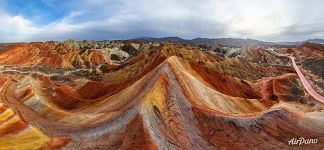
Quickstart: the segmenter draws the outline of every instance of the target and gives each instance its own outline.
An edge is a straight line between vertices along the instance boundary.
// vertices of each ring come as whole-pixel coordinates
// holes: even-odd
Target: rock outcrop
[[[275,57],[268,53],[258,50],[262,53],[261,62],[259,57],[253,56],[249,59],[245,56],[226,58],[203,51],[199,47],[172,43],[163,43],[158,46],[143,43],[124,41],[97,42],[85,41],[78,42],[69,40],[64,43],[47,42],[43,43],[20,44],[0,55],[0,63],[6,66],[0,76],[0,147],[8,148],[33,149],[130,149],[321,149],[324,145],[324,119],[323,105],[308,95],[303,88],[297,76],[291,67],[284,63],[285,59]],[[319,139],[317,144],[292,146],[287,143],[290,139],[299,137]],[[20,126],[11,126],[6,129],[2,125],[9,121],[10,115],[16,115]],[[43,70],[35,70],[30,66],[53,67],[53,71]],[[28,137],[18,133],[28,127]],[[90,74],[78,74],[74,71],[90,71]],[[53,80],[53,76],[58,76],[69,80]],[[20,144],[13,143],[7,139],[8,135]],[[277,62],[275,66],[267,66],[263,64]],[[88,75],[97,78],[97,80],[89,79]]]

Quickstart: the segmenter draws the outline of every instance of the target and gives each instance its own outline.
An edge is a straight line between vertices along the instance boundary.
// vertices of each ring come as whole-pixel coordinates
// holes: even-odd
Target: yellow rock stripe
[[[12,116],[14,115],[14,111],[11,109],[7,109],[7,110],[0,114],[0,123],[6,120]]]
[[[50,139],[40,131],[37,129],[33,127],[29,126],[29,127],[18,133],[13,135],[0,137],[0,149],[3,150],[33,150],[40,149],[45,144],[50,141]]]
[[[41,148],[47,143],[50,141],[50,138],[45,135],[39,130],[29,125],[28,127],[16,133],[7,134],[2,136],[0,136],[0,150],[36,150]],[[15,114],[15,113],[12,109],[8,108],[8,109],[1,113],[0,114],[0,131],[5,129],[6,128],[21,120],[19,116]],[[4,104],[0,103],[0,107]]]
[[[11,118],[2,124],[0,126],[0,130],[1,130],[7,127],[16,122],[20,120],[20,118],[19,117],[15,115],[15,116]]]

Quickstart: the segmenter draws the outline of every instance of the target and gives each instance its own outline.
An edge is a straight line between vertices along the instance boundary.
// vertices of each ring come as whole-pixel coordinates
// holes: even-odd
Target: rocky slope
[[[315,89],[322,95],[324,95],[324,70],[322,66],[324,65],[324,45],[311,43],[306,43],[304,44],[299,46],[295,48],[291,48],[283,50],[282,53],[288,53],[296,58],[296,61],[299,66],[299,68],[301,68],[303,73],[310,82]]]
[[[32,126],[35,131],[26,138],[21,135],[10,134],[10,136],[34,145],[33,148],[23,144],[10,144],[11,139],[4,144],[0,144],[0,148],[63,149],[321,149],[324,145],[324,119],[323,105],[308,95],[303,88],[295,72],[283,59],[275,57],[268,53],[260,50],[261,57],[248,57],[243,55],[238,57],[226,58],[203,51],[199,47],[188,45],[165,43],[155,45],[147,43],[123,41],[98,42],[80,41],[82,42],[68,41],[64,43],[47,42],[43,43],[20,44],[0,55],[0,61],[3,66],[0,78],[1,107],[0,111],[0,139],[9,136],[1,134],[9,131],[1,129],[2,120],[7,120],[7,113],[2,113],[8,109],[14,111],[17,117],[22,118],[24,124]],[[300,137],[318,139],[319,143],[311,145],[287,145],[290,139]],[[108,65],[104,72],[99,69],[93,75],[97,80],[88,79],[89,74],[83,75],[70,73],[76,70],[89,69],[95,70],[103,65]],[[45,68],[57,68],[52,70],[34,69],[38,67]],[[73,65],[73,61],[82,62],[79,66]],[[21,129],[13,126],[14,134]],[[112,59],[112,54],[116,55],[120,60]],[[276,65],[263,65],[272,62],[277,62]],[[87,67],[84,61],[88,61],[91,67]],[[60,79],[53,80],[53,76],[59,76]]]

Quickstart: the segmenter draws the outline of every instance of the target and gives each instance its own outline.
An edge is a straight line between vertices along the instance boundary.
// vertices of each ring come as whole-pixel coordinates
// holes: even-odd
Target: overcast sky
[[[87,39],[99,40],[106,39],[125,39],[137,37],[155,37],[176,36],[189,39],[198,37],[217,38],[223,37],[244,38],[250,38],[268,41],[298,41],[313,38],[324,38],[324,1],[320,0],[0,0],[0,42],[35,41],[57,40],[76,39],[76,40]]]

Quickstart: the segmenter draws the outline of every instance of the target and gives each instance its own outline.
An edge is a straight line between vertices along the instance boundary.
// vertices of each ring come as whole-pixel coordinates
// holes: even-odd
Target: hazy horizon
[[[125,0],[116,1],[110,0],[87,1],[87,0],[74,1],[70,0],[39,0],[31,1],[9,0],[0,0],[0,42],[20,42],[43,41],[63,41],[68,39],[83,40],[108,40],[129,39],[139,37],[179,37],[185,39],[191,39],[199,37],[206,38],[231,38],[254,39],[263,41],[274,42],[289,41],[294,42],[317,38],[324,38],[324,9],[321,8],[324,2],[319,0],[308,1],[304,0],[275,0],[271,1],[261,0],[226,0],[154,0],[150,1],[138,0],[129,1]]]
[[[76,39],[70,38],[66,39],[54,40],[48,39],[50,40],[40,40],[22,41],[13,41],[1,42],[0,40],[0,43],[24,43],[41,42],[48,42],[52,41],[57,42],[62,42],[70,40],[79,41],[87,40],[88,41],[107,41],[130,40],[135,40],[139,38],[158,38],[156,39],[165,38],[180,38],[184,40],[192,40],[196,38],[191,38],[189,39],[180,37],[172,36],[167,36],[165,37],[136,37],[132,38],[108,39]],[[208,39],[223,39],[221,38],[228,39],[239,39],[248,40],[246,39],[256,40],[264,42],[276,43],[295,42],[304,42],[308,40],[312,40],[317,39],[324,40],[324,39],[318,38],[311,38],[299,41],[268,41],[256,39],[248,38],[242,38],[224,37],[218,37],[216,38],[206,38]],[[206,37],[195,37],[198,38],[204,38]]]

